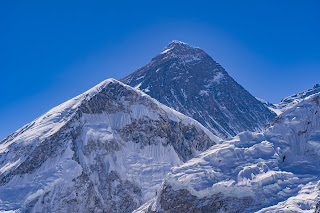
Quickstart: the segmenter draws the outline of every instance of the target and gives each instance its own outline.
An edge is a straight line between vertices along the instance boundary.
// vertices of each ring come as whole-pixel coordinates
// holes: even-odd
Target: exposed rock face
[[[238,207],[248,208],[253,204],[254,200],[250,197],[237,198],[235,197],[227,197],[220,193],[215,194],[212,196],[199,199],[195,196],[191,194],[187,189],[181,189],[177,191],[173,190],[170,185],[165,184],[162,189],[160,197],[160,204],[162,209],[166,212],[179,213],[179,212],[198,213],[210,213],[227,212],[234,213],[241,212]]]
[[[158,55],[148,64],[121,80],[123,82],[134,87],[137,87],[162,103],[178,111],[195,119],[214,133],[223,138],[236,135],[237,133],[248,130],[254,131],[262,129],[267,123],[277,116],[261,103],[229,76],[222,66],[215,61],[201,49],[189,46],[190,45],[177,41],[173,41]]]
[[[134,212],[136,213],[149,212],[251,212],[267,213],[272,212],[310,212],[319,211],[320,184],[320,114],[320,95],[316,94],[307,97],[294,107],[289,109],[283,113],[262,133],[244,132],[231,139],[225,141],[212,147],[179,167],[174,167],[167,176],[157,197]]]
[[[320,213],[320,200],[316,205],[315,213]]]
[[[176,166],[186,161],[215,144],[218,139],[198,122],[175,111],[161,104],[143,93],[112,79],[103,82],[87,92],[55,108],[1,141],[0,146],[0,210],[19,210],[26,212],[130,212],[154,196],[164,177],[169,171],[172,166]]]

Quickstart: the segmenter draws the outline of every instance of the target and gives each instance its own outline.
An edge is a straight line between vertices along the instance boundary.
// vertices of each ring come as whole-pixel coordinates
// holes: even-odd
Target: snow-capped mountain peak
[[[173,41],[167,45],[161,53],[151,60],[155,62],[164,61],[166,61],[172,59],[177,59],[183,63],[187,63],[193,61],[195,62],[203,60],[204,58],[208,56],[203,50],[197,47],[193,47],[188,44],[185,43],[180,41]]]
[[[9,136],[0,142],[0,211],[45,212],[104,212],[130,212],[154,196],[164,177],[169,171],[171,167],[176,166],[197,155],[220,140],[196,121],[158,102],[141,91],[113,79],[108,79],[84,93],[56,107]]]
[[[164,54],[173,53],[181,55],[188,53],[186,52],[196,51],[200,52],[200,51],[204,52],[199,48],[197,47],[193,47],[186,43],[179,41],[175,40],[171,42],[170,42],[164,49],[160,54]]]
[[[195,47],[192,47],[188,44],[184,42],[176,40],[174,40],[168,44],[164,49],[164,51],[168,50],[169,49],[191,49]]]

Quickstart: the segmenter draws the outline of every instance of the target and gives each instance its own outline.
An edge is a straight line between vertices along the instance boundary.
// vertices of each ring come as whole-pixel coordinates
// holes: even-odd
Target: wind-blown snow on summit
[[[163,105],[142,92],[113,79],[109,79],[86,92],[56,107],[37,119],[23,127],[0,142],[0,211],[47,212],[130,212],[154,196],[164,177],[172,166],[176,166],[190,159],[216,143],[219,139],[196,121]]]
[[[257,131],[261,129],[276,116],[274,113],[257,100],[231,77],[227,73],[222,66],[215,61],[201,49],[197,47],[193,47],[185,43],[178,41],[173,41],[158,55],[148,64],[121,80],[123,82],[145,92],[162,103],[182,113],[195,119],[210,130],[215,134],[223,138],[233,136],[240,132],[248,130]]]
[[[171,170],[162,186],[161,191],[156,198],[143,206],[135,212],[259,212],[315,212],[316,205],[320,212],[320,103],[320,95],[316,94],[307,97],[298,104],[278,116],[263,133],[244,132],[231,139],[218,144],[182,165]]]

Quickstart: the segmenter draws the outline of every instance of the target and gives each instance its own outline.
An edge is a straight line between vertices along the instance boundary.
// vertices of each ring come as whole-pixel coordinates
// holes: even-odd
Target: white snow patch
[[[200,90],[199,95],[204,96],[209,96],[209,92],[206,90]]]
[[[213,79],[208,80],[206,85],[204,85],[205,88],[209,88],[213,86],[215,84],[219,84],[220,82],[224,77],[223,73],[221,72],[217,72],[219,73],[216,73],[214,77],[213,78]]]
[[[165,49],[165,50],[160,53],[160,54],[164,54],[168,52],[173,49],[173,47],[171,48]]]
[[[140,83],[133,88],[138,89],[139,89],[142,84],[142,82]]]
[[[214,76],[213,81],[216,83],[220,83],[221,79],[225,76],[221,73],[223,72],[219,72]]]
[[[145,75],[141,76],[135,79],[138,80],[142,79],[146,76],[143,76]]]
[[[19,159],[14,162],[9,162],[2,167],[0,169],[0,174],[4,174],[5,173],[13,167],[14,167],[20,163],[20,159]]]

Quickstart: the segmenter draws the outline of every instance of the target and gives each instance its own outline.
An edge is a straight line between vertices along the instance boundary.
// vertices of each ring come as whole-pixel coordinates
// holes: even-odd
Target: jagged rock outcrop
[[[316,205],[315,213],[320,213],[320,200]]]
[[[237,133],[248,130],[255,131],[259,131],[277,115],[271,111],[255,98],[232,78],[228,74],[222,66],[214,60],[201,49],[196,47],[192,47],[185,43],[177,41],[173,41],[158,55],[148,64],[121,80],[123,82],[127,84],[140,89],[159,101],[164,104],[188,116],[192,117],[220,137],[225,138],[236,135]]]

